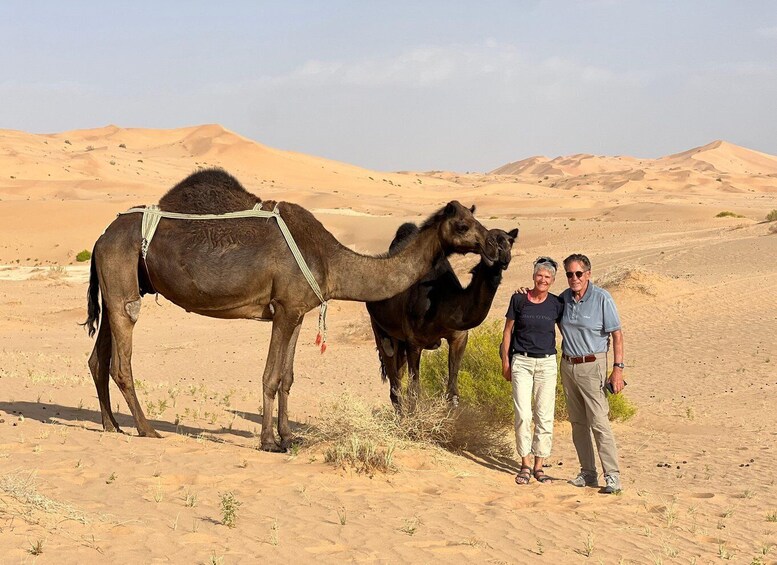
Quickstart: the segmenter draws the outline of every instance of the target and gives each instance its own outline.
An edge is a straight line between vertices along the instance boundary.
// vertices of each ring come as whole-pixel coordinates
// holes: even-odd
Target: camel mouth
[[[481,254],[481,260],[489,267],[493,266],[496,262],[498,259],[498,254],[495,258],[490,257],[486,251],[482,249]]]

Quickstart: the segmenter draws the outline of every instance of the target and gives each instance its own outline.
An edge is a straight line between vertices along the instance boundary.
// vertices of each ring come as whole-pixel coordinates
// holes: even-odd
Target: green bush
[[[76,260],[79,262],[85,262],[90,260],[91,256],[91,252],[85,249],[80,252],[76,255]]]
[[[502,325],[497,321],[483,323],[479,328],[470,331],[468,342],[459,373],[458,382],[460,402],[480,408],[491,413],[495,420],[506,425],[513,421],[513,414],[511,384],[502,378],[501,363],[499,355],[499,348],[502,336]],[[448,344],[432,352],[423,352],[420,378],[422,391],[431,395],[445,395],[448,377]]]
[[[506,426],[513,423],[512,391],[510,383],[503,379],[499,351],[502,338],[503,325],[500,320],[486,323],[471,331],[459,374],[459,386],[460,402],[464,405],[473,406],[492,415],[494,420]],[[425,352],[422,358],[420,378],[422,391],[429,394],[440,395],[445,394],[448,375],[448,350],[446,345],[432,352]],[[610,421],[626,421],[636,413],[636,406],[622,393],[613,396],[607,393],[610,410]],[[558,421],[568,419],[568,414],[559,371],[556,389],[555,417]],[[556,360],[560,368],[560,355]]]
[[[772,209],[766,216],[766,221],[769,222],[777,221],[777,209]]]
[[[723,211],[718,213],[715,217],[719,218],[723,217],[744,218],[744,216],[735,213],[730,211]]]

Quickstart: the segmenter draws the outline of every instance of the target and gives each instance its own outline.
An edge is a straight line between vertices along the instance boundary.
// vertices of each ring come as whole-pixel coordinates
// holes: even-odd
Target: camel
[[[112,377],[129,405],[139,436],[160,437],[146,418],[136,395],[131,366],[133,329],[140,313],[142,295],[156,292],[188,311],[215,318],[272,321],[271,339],[263,377],[263,402],[261,450],[285,452],[293,440],[288,420],[288,397],[293,381],[293,363],[296,344],[305,314],[321,303],[295,261],[275,218],[252,218],[207,220],[161,219],[144,261],[141,255],[141,213],[120,214],[97,240],[92,252],[86,327],[91,337],[99,329],[89,365],[97,391],[104,431],[121,431],[111,411],[108,375]],[[324,300],[380,301],[403,291],[425,274],[434,263],[450,253],[486,253],[486,229],[474,218],[473,211],[453,200],[429,217],[400,253],[375,257],[357,254],[339,243],[310,212],[295,203],[265,201],[244,189],[236,179],[222,169],[207,169],[194,173],[169,190],[159,201],[160,210],[193,214],[220,214],[250,209],[259,203],[264,211],[278,209],[320,287]],[[271,426],[276,394],[278,398],[278,441]]]
[[[424,349],[437,349],[445,338],[449,344],[448,365],[449,372],[446,396],[454,405],[458,404],[458,373],[468,338],[468,330],[478,326],[487,316],[504,271],[510,263],[512,246],[518,235],[517,228],[508,232],[493,228],[488,234],[488,246],[495,246],[498,254],[495,262],[484,256],[472,270],[472,280],[466,288],[462,287],[447,258],[441,256],[428,273],[405,291],[387,300],[367,302],[366,306],[370,316],[380,361],[383,380],[389,379],[391,401],[396,410],[401,410],[401,378],[406,366],[409,377],[408,391],[412,402],[419,392],[419,375],[421,354]],[[413,224],[404,224],[399,228],[390,248],[389,254],[399,251],[419,228]]]

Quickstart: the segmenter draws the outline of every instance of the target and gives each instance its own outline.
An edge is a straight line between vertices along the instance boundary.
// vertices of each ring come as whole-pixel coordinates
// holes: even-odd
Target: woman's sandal
[[[553,481],[550,477],[546,475],[542,469],[535,469],[533,473],[533,475],[536,481],[540,483],[547,483]]]
[[[515,480],[516,484],[520,485],[524,485],[530,483],[531,473],[531,468],[526,466],[522,466],[519,473],[516,475]]]

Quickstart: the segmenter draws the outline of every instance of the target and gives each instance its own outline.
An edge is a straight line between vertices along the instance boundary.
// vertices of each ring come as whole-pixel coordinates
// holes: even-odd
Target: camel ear
[[[475,213],[476,209],[476,205],[473,204],[470,209],[470,211],[473,215]]]
[[[445,215],[448,217],[452,217],[456,215],[457,211],[456,204],[455,206],[455,201],[450,201],[446,206],[444,210]]]
[[[519,232],[519,229],[518,228],[515,228],[507,233],[514,241],[518,236]]]

